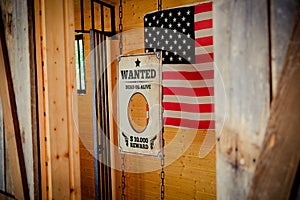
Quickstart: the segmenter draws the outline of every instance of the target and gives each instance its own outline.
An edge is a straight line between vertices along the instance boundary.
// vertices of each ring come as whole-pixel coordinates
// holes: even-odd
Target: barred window
[[[75,36],[75,46],[76,64],[76,72],[77,90],[78,94],[86,94],[86,80],[85,73],[84,56],[84,52],[83,35],[81,34]]]

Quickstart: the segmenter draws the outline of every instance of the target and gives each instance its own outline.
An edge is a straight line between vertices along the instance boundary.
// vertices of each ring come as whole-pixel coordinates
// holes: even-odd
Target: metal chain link
[[[123,40],[122,36],[123,28],[123,21],[122,23],[123,19],[123,11],[122,0],[120,0],[119,7],[119,18],[120,22],[119,23],[119,30],[120,34],[119,32],[120,38],[119,43],[120,55],[122,55],[123,45]]]
[[[162,145],[163,143],[161,158],[161,171],[160,175],[161,181],[161,200],[165,199],[164,198],[165,188],[165,175],[164,168],[165,164],[164,145],[164,140],[162,137]]]
[[[162,0],[158,0],[158,11],[162,10]]]
[[[121,154],[121,162],[122,160],[121,164],[122,178],[121,190],[122,188],[122,200],[125,200],[125,186],[126,188],[125,181],[125,155],[123,154]]]

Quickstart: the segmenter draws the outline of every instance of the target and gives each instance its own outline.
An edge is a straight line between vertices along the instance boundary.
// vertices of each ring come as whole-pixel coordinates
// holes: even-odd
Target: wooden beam
[[[11,127],[14,132],[15,141],[16,143],[19,166],[21,176],[23,196],[24,199],[29,199],[29,191],[27,177],[25,161],[23,151],[21,134],[17,111],[17,107],[12,76],[10,64],[8,58],[8,52],[6,44],[5,33],[4,25],[2,19],[2,12],[0,9],[0,14],[1,18],[0,23],[0,40],[1,38],[0,47],[0,75],[1,95],[3,103],[4,116],[4,120],[6,125],[5,127]],[[15,188],[15,191],[21,189],[19,188]],[[15,173],[13,176],[17,176]]]
[[[80,179],[79,146],[77,103],[77,89],[75,85],[75,63],[74,42],[75,38],[74,19],[74,8],[72,0],[35,0],[35,6],[36,28],[37,62],[39,110],[40,134],[42,138],[40,146],[41,150],[42,195],[43,198],[56,199],[81,199]]]
[[[243,199],[247,198],[257,158],[262,142],[269,113],[270,94],[269,75],[268,11],[267,0],[242,1],[218,0],[214,2],[214,41],[216,74],[215,83],[215,102],[216,130],[222,130],[218,138],[217,149],[217,197],[220,199]]]
[[[287,52],[285,58],[283,69],[278,85],[277,94],[272,104],[270,116],[263,145],[255,172],[252,187],[250,192],[249,199],[289,199],[291,190],[300,160],[300,153],[299,149],[300,143],[300,122],[300,100],[300,83],[299,85],[300,76],[300,7],[298,7],[298,14],[293,33],[289,43]]]

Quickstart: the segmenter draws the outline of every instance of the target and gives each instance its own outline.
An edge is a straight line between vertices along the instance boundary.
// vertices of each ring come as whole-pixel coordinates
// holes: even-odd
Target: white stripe
[[[195,31],[195,38],[199,38],[211,36],[213,35],[213,29],[211,28],[207,28],[209,29],[204,29]]]
[[[203,20],[212,19],[213,16],[212,11],[207,11],[209,12],[204,12],[196,14],[195,14],[194,18],[195,22]]]
[[[209,128],[203,129],[193,128],[182,126],[178,126],[168,125],[164,125],[164,127],[168,127],[180,129],[191,130],[215,130],[215,128]]]
[[[214,120],[214,113],[195,113],[179,111],[173,111],[165,110],[163,114],[163,117],[178,118],[193,120]]]
[[[208,79],[206,80],[162,80],[162,83],[164,87],[185,87],[196,88],[209,87],[213,87],[214,85],[214,80],[212,79]]]
[[[177,103],[177,102],[181,103],[196,104],[207,104],[214,103],[214,98],[213,96],[195,97],[184,96],[174,95],[164,95],[163,98],[163,102],[172,102]]]
[[[214,68],[214,62],[207,62],[209,63],[193,64],[164,64],[162,68],[163,70],[163,72],[168,71],[184,71],[188,72],[199,71],[213,70]]]
[[[196,55],[203,54],[213,53],[214,52],[213,49],[213,45],[209,45],[211,46],[206,46],[196,47],[195,49],[195,53]]]

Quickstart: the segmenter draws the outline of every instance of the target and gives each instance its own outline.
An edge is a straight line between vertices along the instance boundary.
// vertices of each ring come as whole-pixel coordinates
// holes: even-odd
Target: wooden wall
[[[25,166],[27,175],[30,198],[37,198],[39,194],[38,187],[38,149],[37,121],[36,102],[36,84],[34,55],[33,34],[33,27],[34,25],[32,20],[33,16],[32,12],[33,4],[27,1],[16,1],[9,0],[5,1],[1,1],[0,6],[2,10],[2,17],[4,24],[4,29],[5,33],[6,43],[8,50],[9,61],[11,68],[15,95],[16,97],[17,111],[21,134],[23,150],[25,159]],[[6,186],[7,192],[14,195],[18,198],[22,198],[22,188],[19,188],[15,176],[19,176],[20,174],[13,170],[18,170],[16,161],[17,157],[14,141],[15,139],[14,132],[9,132],[13,124],[8,125],[6,122],[6,129],[5,138],[6,144],[6,167]],[[9,116],[4,116],[4,120],[8,120]],[[6,99],[2,95],[1,98]]]
[[[165,199],[216,199],[216,173],[215,162],[216,156],[214,147],[208,155],[203,158],[199,157],[200,148],[207,134],[214,135],[212,132],[198,131],[197,132],[186,130],[166,127],[164,134],[166,144],[165,153],[166,161],[167,165],[165,169],[166,176],[165,177],[166,184]],[[160,199],[160,160],[157,158],[150,158],[142,156],[126,155],[126,169],[129,173],[126,173],[126,184],[125,193],[128,199]],[[157,10],[157,2],[153,2],[144,0],[140,1],[131,0],[123,1],[123,9],[124,17],[123,21],[124,27],[124,54],[129,53],[137,53],[144,52],[143,21],[144,14]],[[162,2],[162,8],[165,9],[194,3],[200,1],[186,0],[175,1],[167,0]],[[120,189],[118,189],[116,198],[120,198]],[[120,188],[120,176],[117,180],[118,188]],[[116,135],[116,128],[114,130]]]
[[[166,163],[168,163],[166,170],[166,199],[216,199],[216,175],[215,162],[216,156],[214,147],[207,156],[203,158],[199,158],[199,151],[204,139],[207,134],[214,135],[213,132],[208,133],[204,131],[195,132],[173,128],[165,128],[166,147]],[[80,147],[81,157],[82,198],[86,199],[90,199],[94,198],[94,192],[93,151],[91,108],[91,74],[88,54],[89,50],[89,39],[86,35],[85,48],[85,53],[87,85],[87,94],[78,97],[79,113],[79,123],[80,137],[82,142]],[[128,199],[160,199],[160,160],[156,158],[149,158],[149,157],[126,155],[126,186],[125,192]],[[124,53],[137,53],[144,52],[143,23],[144,14],[157,10],[157,2],[131,0],[127,0],[123,2],[123,19],[124,31],[123,35],[124,49]],[[116,148],[113,152],[115,156],[113,162],[117,170],[113,170],[113,199],[121,199],[120,157]],[[110,43],[110,53],[112,64],[110,67],[112,74],[111,79],[113,93],[112,98],[116,100],[115,92],[116,76],[116,56],[119,55],[118,41],[113,39]],[[167,0],[162,3],[163,9],[190,4],[199,1],[191,0],[185,0],[175,1]],[[79,0],[75,0],[75,19],[76,29],[79,29],[80,23]],[[118,31],[118,1],[108,3],[115,5],[116,17],[116,27]],[[115,120],[114,122],[113,136],[115,147],[117,147],[117,130]],[[112,102],[113,112],[113,119],[116,120],[116,101]],[[85,11],[85,19],[90,20],[90,12],[87,8]]]
[[[216,98],[216,118],[220,119],[225,115],[225,121],[217,120],[217,128],[223,130],[218,139],[217,152],[217,194],[219,199],[247,199],[252,184],[252,180],[264,139],[272,101],[277,90],[277,86],[282,67],[283,60],[295,20],[296,12],[299,1],[263,1],[259,0],[249,1],[226,1],[214,1],[214,15],[215,57],[215,62],[218,69],[216,77],[221,76],[222,80],[217,78],[215,90]],[[226,99],[219,96],[225,91]]]

